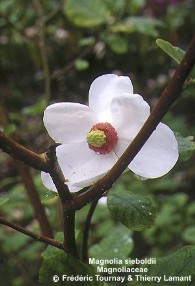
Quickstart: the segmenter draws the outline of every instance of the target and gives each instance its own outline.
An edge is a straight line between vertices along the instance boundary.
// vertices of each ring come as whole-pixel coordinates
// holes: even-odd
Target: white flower
[[[128,77],[109,74],[98,77],[92,84],[89,91],[89,106],[84,105],[77,103],[56,103],[47,107],[44,113],[44,124],[49,134],[56,142],[61,143],[56,149],[57,158],[67,183],[71,191],[75,191],[93,183],[110,169],[116,162],[136,135],[150,114],[150,110],[149,106],[139,94],[133,94],[133,87],[131,81]],[[174,134],[170,128],[163,123],[159,123],[156,129],[128,167],[136,174],[145,178],[156,178],[164,175],[174,166],[178,158],[178,145]],[[56,190],[51,178],[49,174],[42,172],[42,180],[44,185],[49,189]]]

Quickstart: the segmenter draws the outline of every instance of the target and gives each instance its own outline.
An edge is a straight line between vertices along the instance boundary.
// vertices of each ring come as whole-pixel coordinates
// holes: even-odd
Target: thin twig
[[[63,243],[53,239],[40,235],[30,231],[25,228],[24,228],[19,225],[12,222],[8,221],[2,217],[0,215],[0,224],[5,225],[22,233],[36,240],[37,241],[39,241],[63,250],[64,250],[64,246]]]
[[[44,94],[46,105],[48,105],[51,97],[51,87],[50,89],[51,84],[51,80],[49,67],[49,63],[47,53],[47,49],[45,32],[47,20],[48,20],[44,14],[43,8],[41,2],[38,0],[33,0],[34,7],[38,17],[39,17],[37,21],[37,25],[39,28],[39,45],[42,62],[44,75]]]
[[[126,150],[118,160],[114,166],[108,171],[106,175],[96,182],[90,189],[83,193],[79,193],[78,195],[74,197],[74,202],[73,202],[75,209],[79,209],[100,196],[107,190],[111,188],[113,184],[127,167],[137,154],[143,146],[164,116],[170,107],[176,100],[180,95],[182,88],[183,84],[195,62],[195,35],[190,44],[182,61],[178,67],[168,85],[163,92],[156,105],[153,109],[150,115],[138,134],[137,135]]]
[[[57,16],[58,16],[61,11],[62,13],[62,7],[58,7],[60,8],[56,8],[56,9],[51,11],[48,15],[46,15],[44,19],[45,21],[45,25],[49,23],[51,21]]]
[[[14,158],[15,158],[34,168],[38,170],[42,170],[43,171],[48,172],[49,163],[48,158],[45,153],[41,154],[38,154],[26,148],[7,136],[1,131],[0,132],[0,148],[5,152]]]
[[[87,47],[82,51],[80,51],[82,52],[73,58],[75,59],[73,59],[63,67],[61,69],[55,70],[51,76],[51,80],[55,80],[60,78],[61,77],[75,66],[75,63],[78,59],[83,58],[90,53],[93,49],[95,45],[94,43],[92,46]]]
[[[99,200],[99,198],[95,200],[91,203],[91,205],[86,219],[85,226],[83,234],[82,249],[81,257],[82,261],[87,262],[88,258],[88,243],[89,233],[91,221],[93,215]]]
[[[8,26],[9,28],[9,25],[12,29],[13,30],[14,30],[20,34],[21,36],[26,37],[26,36],[23,30],[18,26],[17,25],[16,23],[12,21],[9,17],[10,16],[2,13],[0,13],[0,18],[4,19],[6,22],[5,27]]]
[[[48,105],[50,101],[51,95],[51,80],[50,76],[49,63],[47,55],[47,48],[45,38],[45,21],[43,20],[44,21],[40,21],[40,37],[39,44],[42,61],[44,74],[44,80],[45,78],[44,85],[44,94],[46,105]]]
[[[24,165],[22,162],[18,161],[17,160],[16,165],[16,166],[19,172],[27,194],[29,198],[33,208],[35,217],[36,217],[40,227],[42,235],[52,238],[53,238],[53,232],[50,224],[48,219],[46,215],[45,209],[42,203],[41,203],[39,195],[36,187],[33,180],[29,167]]]

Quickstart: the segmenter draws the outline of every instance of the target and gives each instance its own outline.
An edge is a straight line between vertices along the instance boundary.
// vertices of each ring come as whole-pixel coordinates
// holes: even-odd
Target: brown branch
[[[64,236],[64,248],[66,252],[72,253],[78,256],[75,237],[75,211],[73,207],[72,206],[72,201],[73,197],[68,188],[67,185],[64,184],[64,180],[59,176],[59,169],[54,168],[50,172],[50,174],[55,185],[57,189],[60,199],[63,215]],[[57,161],[55,161],[56,163],[57,165]]]
[[[183,84],[195,62],[195,35],[191,42],[181,63],[178,67],[168,85],[163,92],[156,105],[153,109],[150,115],[140,131],[126,150],[122,155],[117,162],[107,173],[107,174],[94,184],[90,189],[83,193],[79,193],[78,195],[74,197],[74,202],[73,202],[75,209],[79,209],[100,196],[107,190],[111,188],[113,183],[117,180],[143,146],[164,116],[170,107],[180,95],[182,88]]]
[[[19,225],[12,222],[8,221],[2,217],[0,215],[0,224],[5,225],[22,233],[26,235],[31,237],[37,241],[39,241],[63,250],[64,250],[64,246],[62,242],[46,237],[35,233],[28,230],[24,228]]]
[[[36,169],[39,170],[43,171],[48,172],[49,162],[47,157],[45,153],[41,154],[38,154],[30,150],[19,144],[12,139],[7,136],[1,131],[0,132],[0,148],[5,152],[14,158],[15,158]]]
[[[72,206],[72,196],[67,186],[64,184],[65,180],[63,175],[57,162],[54,151],[51,152],[52,148],[47,152],[39,155],[31,151],[24,147],[5,135],[0,130],[0,147],[3,151],[7,153],[13,157],[36,169],[44,171],[50,174],[57,189],[59,194],[60,199],[63,212],[64,232],[64,243],[63,249],[67,252],[73,253],[76,256],[78,256],[75,238],[75,229],[74,231],[75,223],[75,212]],[[36,200],[31,193],[31,200]],[[43,220],[40,218],[40,222]]]
[[[72,195],[69,191],[68,187],[64,184],[65,180],[64,176],[57,162],[55,154],[55,146],[52,146],[47,153],[44,153],[39,155],[29,150],[23,146],[15,142],[15,141],[8,137],[0,131],[0,148],[14,158],[15,158],[36,169],[41,171],[48,172],[51,176],[56,187],[58,191],[63,211],[64,229],[64,247],[65,251],[73,253],[77,255],[75,236],[74,229],[74,224],[75,212],[72,206]]]
[[[24,165],[21,161],[16,161],[16,165],[22,179],[27,194],[33,207],[34,213],[40,226],[41,232],[43,235],[52,238],[53,236],[53,232],[45,212],[45,209],[40,200],[40,198],[33,180],[29,167]]]
[[[63,174],[58,163],[56,156],[56,146],[53,146],[48,150],[47,155],[50,160],[50,167],[49,172],[56,187],[59,195],[63,214],[64,236],[64,247],[65,251],[73,254],[78,257],[78,255],[75,237],[75,211],[72,205],[73,196],[70,192],[67,185],[65,185],[65,179]]]

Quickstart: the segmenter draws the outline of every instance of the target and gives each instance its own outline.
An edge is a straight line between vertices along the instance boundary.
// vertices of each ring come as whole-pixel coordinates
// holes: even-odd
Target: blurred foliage
[[[195,252],[195,247],[193,246],[189,246],[181,249],[166,257],[162,258],[158,260],[156,265],[151,265],[149,268],[149,273],[147,273],[151,276],[159,276],[163,278],[162,273],[166,273],[166,278],[168,281],[168,277],[172,277],[173,273],[177,273],[177,276],[186,276],[191,275],[192,277],[192,281],[182,281],[181,283],[177,281],[173,281],[166,283],[168,282],[162,283],[163,279],[162,278],[161,284],[162,286],[167,285],[176,285],[174,286],[181,285],[188,286],[193,283],[195,278],[195,260],[194,256]],[[156,282],[149,281],[151,282],[143,282],[139,283],[140,286],[147,285],[151,286],[156,285]]]
[[[117,257],[118,259],[122,259],[127,258],[133,248],[133,241],[131,238],[132,232],[128,229],[126,228],[122,225],[117,225],[114,230],[113,229],[109,235],[108,235],[103,239],[102,239],[100,243],[93,245],[90,249],[90,257],[98,259],[113,259],[113,257]]]
[[[62,250],[55,248],[51,246],[48,246],[42,254],[44,261],[41,267],[39,280],[42,284],[43,285],[49,285],[53,284],[51,278],[52,276],[54,280],[56,275],[60,277],[64,275],[70,276],[73,275],[75,276],[80,275],[87,276],[87,275],[91,276],[95,276],[95,271],[89,266],[83,263],[74,256],[70,254],[65,254]],[[99,283],[95,282],[95,278],[93,282],[88,281],[79,282],[79,285],[84,286],[97,286],[103,286],[103,283],[99,282]],[[60,286],[66,285],[64,286],[69,286],[72,281],[71,282],[64,279],[64,281],[60,281],[56,284]],[[57,232],[56,239],[61,240],[63,240],[63,233],[58,233]]]
[[[57,0],[53,1],[39,0],[26,1],[22,0],[0,0],[0,127],[4,127],[5,132],[26,146],[39,152],[45,151],[51,143],[43,127],[42,114],[46,105],[52,102],[70,101],[85,103],[91,82],[98,76],[105,73],[125,74],[131,77],[136,92],[141,94],[153,106],[178,64],[172,59],[181,60],[177,53],[185,50],[193,35],[195,2],[190,0],[169,1],[119,0]],[[169,255],[183,246],[195,244],[195,202],[195,175],[193,134],[195,130],[194,123],[195,85],[190,83],[183,92],[182,96],[163,120],[178,134],[181,156],[175,168],[163,178],[145,181],[135,177],[128,172],[120,178],[109,195],[108,204],[112,217],[105,204],[98,204],[92,220],[90,239],[90,254],[101,258],[108,245],[113,246],[107,254],[110,257],[114,256],[135,257],[151,257]],[[45,265],[51,265],[55,259],[40,256],[46,246],[8,228],[0,225],[0,275],[5,278],[1,281],[1,286],[8,285],[20,286],[27,285],[38,285],[38,272],[44,257],[44,262],[41,269],[42,282],[47,283],[43,274],[49,270]],[[0,153],[0,215],[33,231],[40,232],[39,226],[36,219],[17,167],[13,160],[5,154]],[[32,175],[41,200],[45,207],[47,215],[55,233],[62,231],[62,225],[58,199],[55,193],[48,192],[42,185],[39,172],[33,171]],[[142,213],[133,226],[128,223],[128,215],[135,215],[135,209],[146,205],[148,213],[154,214],[153,205],[157,208],[156,217],[152,214],[152,221]],[[84,228],[84,223],[89,207],[87,206],[77,213],[78,240],[81,245],[81,235]],[[69,261],[68,266],[83,269],[83,265],[73,264],[72,258],[62,257],[60,262]],[[126,218],[121,221],[121,210],[118,206],[122,199]],[[146,229],[138,232],[127,229],[119,221],[135,231],[140,221],[142,221],[141,229]],[[49,248],[57,258],[60,251],[55,252],[55,248],[48,247],[44,254],[48,254]],[[127,202],[133,199],[134,204],[128,209]],[[118,191],[118,199],[111,194]],[[184,258],[186,254],[185,250],[180,250]],[[167,263],[166,257],[161,263]],[[166,43],[171,43],[168,50]],[[158,46],[165,50],[167,56]],[[157,272],[158,268],[150,271]],[[117,244],[117,239],[122,242]]]

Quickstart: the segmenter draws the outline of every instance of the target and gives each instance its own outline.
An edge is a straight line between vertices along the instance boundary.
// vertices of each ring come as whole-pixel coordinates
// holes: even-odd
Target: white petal
[[[114,151],[116,154],[118,158],[122,155],[127,148],[131,142],[130,140],[124,139],[120,139],[120,137],[114,150]]]
[[[95,114],[88,106],[77,103],[56,103],[47,107],[44,113],[44,119],[43,117],[44,124],[50,136],[57,142],[63,143],[70,142],[75,142],[83,140],[86,136],[86,135],[94,124],[97,123],[97,118]]]
[[[175,137],[173,132],[169,127],[162,123],[160,123],[156,129],[142,148],[131,163],[130,162],[129,168],[135,173],[145,178],[156,178],[164,175],[170,171],[178,160],[178,144]]]
[[[52,179],[50,175],[48,173],[42,172],[41,173],[41,179],[44,186],[48,189],[52,191],[57,192],[57,190],[55,184],[54,184]],[[77,191],[81,188],[78,187],[75,187],[70,185],[70,186],[68,185],[70,191],[73,192]]]
[[[115,98],[111,103],[111,112],[112,118],[111,122],[114,127],[116,130],[120,139],[133,139],[144,124],[150,113],[150,108],[147,102],[143,100],[143,99],[140,95],[136,94],[131,94],[133,95],[126,95],[119,97]]]
[[[56,148],[56,152],[59,164],[67,181],[67,184],[73,186],[81,188],[89,185],[93,183],[112,167],[117,160],[116,154],[112,153],[105,155],[100,155],[89,149],[87,142],[77,142],[72,144],[64,144]]]
[[[57,192],[57,190],[50,175],[48,173],[42,172],[41,173],[41,179],[43,184],[47,189]]]
[[[99,199],[98,204],[103,205],[107,205],[107,198],[108,197],[104,196]]]
[[[95,111],[98,115],[100,120],[103,121],[108,121],[110,120],[110,116],[109,112],[110,108],[110,104],[113,99],[113,98],[118,97],[125,94],[132,94],[133,92],[133,87],[131,81],[129,77],[123,76],[119,76],[112,74],[108,74],[99,77],[92,82],[89,92],[89,107]]]

